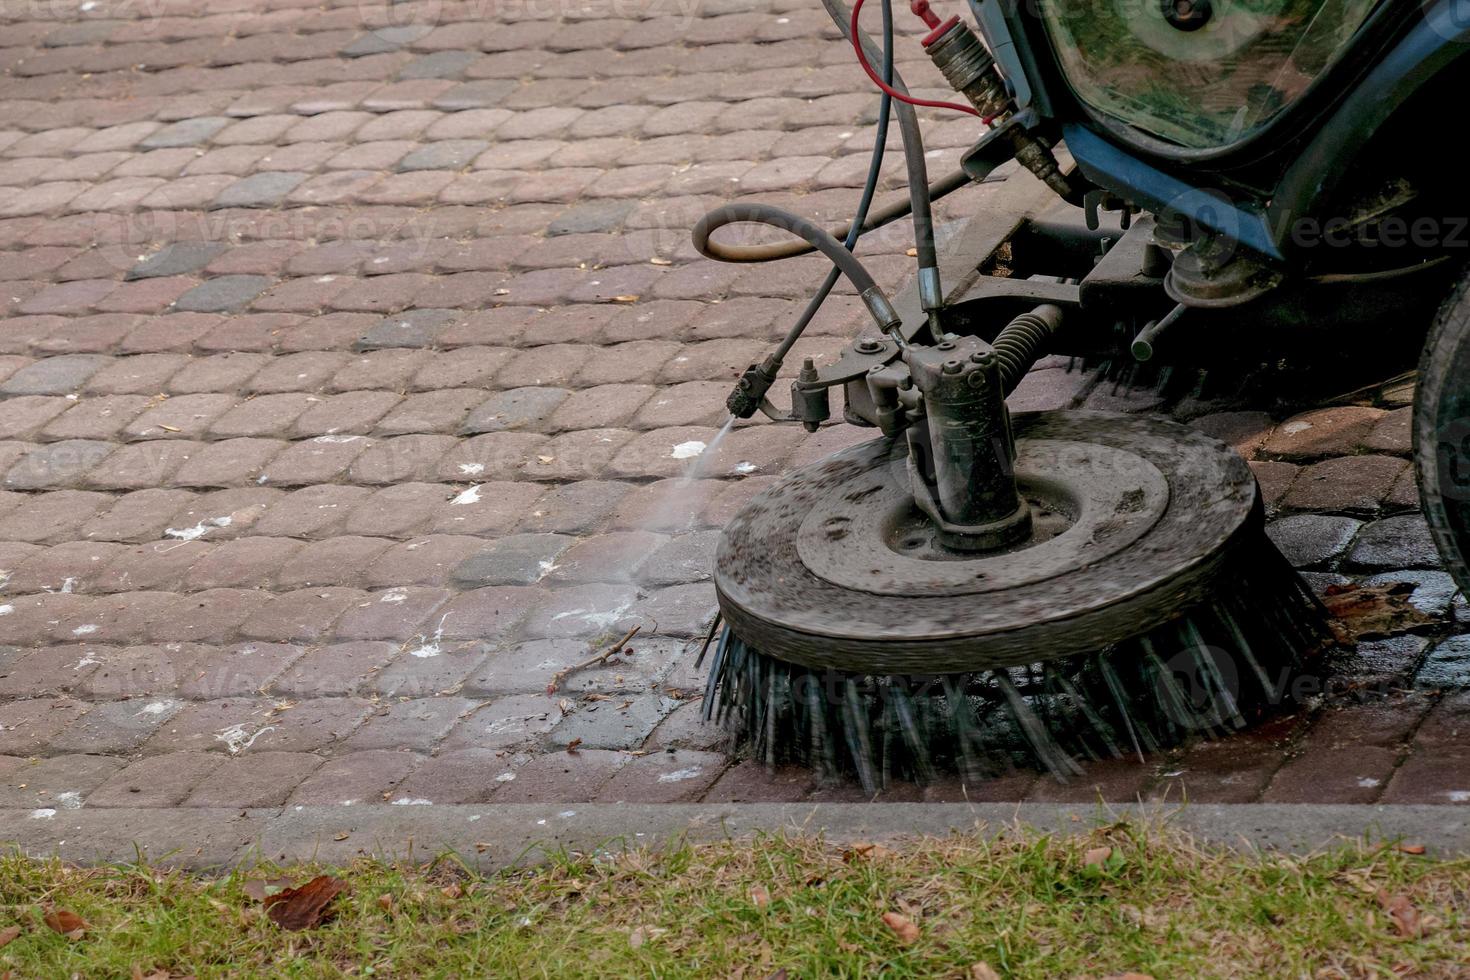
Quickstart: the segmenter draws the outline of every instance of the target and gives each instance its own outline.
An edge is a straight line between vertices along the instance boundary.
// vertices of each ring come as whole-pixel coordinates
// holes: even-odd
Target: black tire
[[[1421,355],[1413,411],[1413,458],[1422,511],[1445,566],[1463,592],[1470,594],[1470,482],[1470,270],[1439,310]]]

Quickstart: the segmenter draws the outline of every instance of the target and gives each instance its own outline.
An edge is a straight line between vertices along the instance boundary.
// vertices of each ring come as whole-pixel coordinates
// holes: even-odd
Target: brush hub
[[[1159,626],[1241,575],[1240,558],[1264,536],[1257,484],[1245,462],[1225,445],[1193,429],[1166,420],[1084,412],[1053,412],[1015,415],[1016,484],[1034,516],[1029,536],[1003,550],[973,553],[952,550],[913,499],[904,440],[879,439],[848,449],[789,474],[746,506],[727,526],[717,552],[715,578],[722,613],[736,635],[768,656],[809,667],[873,674],[954,673],[1033,663],[1096,649]]]
[[[1015,466],[1015,482],[1032,515],[1028,536],[1004,549],[982,552],[956,551],[930,517],[916,506],[903,475],[905,460],[902,450],[835,494],[824,497],[802,520],[795,539],[801,564],[827,582],[858,591],[893,596],[960,596],[990,593],[1036,583],[1072,572],[1081,564],[1100,561],[1134,544],[1154,527],[1167,510],[1170,497],[1167,477],[1145,458],[1127,450],[1090,443],[1057,439],[1027,441],[1019,446]]]

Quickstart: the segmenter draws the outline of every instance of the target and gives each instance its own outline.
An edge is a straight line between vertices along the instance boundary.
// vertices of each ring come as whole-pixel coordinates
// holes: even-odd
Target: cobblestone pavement
[[[685,478],[693,451],[713,441],[730,381],[787,326],[824,268],[815,258],[757,267],[710,264],[691,252],[686,229],[711,205],[747,193],[835,222],[851,212],[863,173],[875,100],[811,0],[323,3],[303,0],[53,4],[0,2],[0,475],[0,804],[43,818],[72,807],[262,807],[365,802],[849,800],[857,791],[731,761],[701,724],[691,643],[713,615],[709,560],[721,523],[783,469],[864,436],[859,430],[740,425]],[[1411,581],[1428,626],[1361,647],[1343,669],[1358,679],[1390,679],[1393,693],[1349,706],[1343,697],[1240,736],[1139,765],[1100,765],[1069,785],[1022,775],[974,786],[894,787],[888,800],[1156,798],[1223,801],[1470,802],[1470,694],[1470,641],[1448,637],[1460,606],[1416,515],[1404,391],[1385,391],[1372,401],[1283,420],[1249,410],[1199,418],[1252,459],[1277,518],[1273,534],[1324,585],[1344,575]],[[1117,402],[1080,374],[1043,365],[1018,396],[1029,408]],[[833,356],[862,323],[854,296],[837,294],[788,362]],[[622,662],[576,673],[550,698],[548,680],[636,624],[644,629]],[[901,226],[861,247],[882,282],[896,286],[910,265]],[[943,172],[975,134],[970,120],[929,120],[932,172]],[[990,190],[979,186],[943,203],[947,219],[976,208]],[[934,75],[900,59],[912,83]]]

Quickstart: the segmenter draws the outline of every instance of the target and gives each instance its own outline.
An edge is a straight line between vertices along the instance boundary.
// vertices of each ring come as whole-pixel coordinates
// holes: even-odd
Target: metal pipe
[[[1148,323],[1132,341],[1131,350],[1133,357],[1139,362],[1147,362],[1153,357],[1157,340],[1179,320],[1187,308],[1184,304],[1179,304],[1162,319]]]

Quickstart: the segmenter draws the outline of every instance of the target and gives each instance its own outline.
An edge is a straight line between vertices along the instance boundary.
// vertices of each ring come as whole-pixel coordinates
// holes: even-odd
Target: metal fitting
[[[943,296],[939,271],[937,267],[925,267],[918,270],[917,282],[921,308],[926,311],[941,309],[943,305]]]

